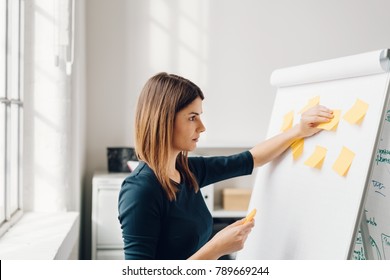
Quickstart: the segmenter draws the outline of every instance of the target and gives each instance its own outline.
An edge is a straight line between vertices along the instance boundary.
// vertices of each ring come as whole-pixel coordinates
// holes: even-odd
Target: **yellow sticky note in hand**
[[[326,156],[327,150],[327,149],[321,146],[317,145],[314,152],[313,153],[304,163],[306,165],[314,168],[321,169],[323,163]]]
[[[283,124],[281,128],[281,132],[282,130],[283,132],[291,128],[293,124],[294,116],[294,111],[291,111],[285,115],[284,118]]]
[[[247,215],[243,224],[246,224],[247,222],[251,222],[256,214],[257,210],[255,207],[251,212]]]
[[[354,158],[355,154],[355,153],[345,147],[343,147],[337,159],[333,165],[333,170],[341,176],[346,176]]]
[[[337,127],[340,119],[341,111],[342,110],[333,110],[333,117],[330,121],[326,123],[322,123],[317,126],[318,128],[326,130],[335,130]]]
[[[363,120],[367,112],[368,108],[369,105],[363,101],[359,99],[357,99],[355,103],[349,111],[345,114],[343,118],[348,122],[351,124],[360,124]]]
[[[302,108],[299,112],[299,114],[301,114],[313,107],[319,104],[320,102],[320,96],[317,96],[309,100],[307,104],[306,104],[304,108]]]
[[[291,145],[291,147],[294,161],[295,160],[296,160],[302,155],[304,146],[304,139],[302,138],[297,140]]]

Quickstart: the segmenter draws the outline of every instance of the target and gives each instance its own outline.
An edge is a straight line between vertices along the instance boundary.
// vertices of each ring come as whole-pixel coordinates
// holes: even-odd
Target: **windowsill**
[[[42,213],[28,212],[23,215],[21,219],[0,238],[0,259],[5,260],[20,259],[27,260],[31,260],[35,259],[40,260],[67,259],[77,259],[78,255],[79,227],[79,212]]]

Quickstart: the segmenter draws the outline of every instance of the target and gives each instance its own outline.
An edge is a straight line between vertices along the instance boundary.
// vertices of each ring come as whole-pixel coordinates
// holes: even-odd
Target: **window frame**
[[[4,234],[9,228],[19,220],[23,213],[22,200],[22,157],[23,135],[23,107],[22,80],[22,63],[21,58],[23,25],[21,0],[6,0],[3,4],[5,15],[5,34],[2,32],[4,36],[0,42],[5,61],[3,83],[0,94],[0,112],[4,113],[3,118],[0,119],[4,124],[0,124],[0,129],[3,125],[4,131],[0,135],[1,139],[0,143],[4,143],[3,151],[3,155],[0,160],[4,161],[0,164],[4,178],[0,178],[0,198],[4,200],[0,205],[0,236]]]

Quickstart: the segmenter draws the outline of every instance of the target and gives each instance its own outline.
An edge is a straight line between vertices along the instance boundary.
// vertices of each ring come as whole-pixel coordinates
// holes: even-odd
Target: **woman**
[[[289,130],[259,144],[250,150],[235,155],[224,157],[188,157],[188,152],[194,151],[200,135],[206,129],[201,121],[203,93],[194,83],[181,77],[165,73],[160,73],[149,79],[144,87],[138,101],[135,122],[135,145],[140,164],[123,182],[119,197],[119,218],[123,234],[125,259],[217,259],[222,256],[242,249],[249,233],[254,225],[254,221],[245,224],[240,220],[226,227],[209,240],[212,232],[212,217],[206,206],[198,188],[233,177],[251,174],[253,169],[270,161],[282,153],[297,139],[310,136],[318,132],[317,124],[329,121],[333,116],[330,110],[322,106],[317,106],[309,110],[302,115],[300,123]]]

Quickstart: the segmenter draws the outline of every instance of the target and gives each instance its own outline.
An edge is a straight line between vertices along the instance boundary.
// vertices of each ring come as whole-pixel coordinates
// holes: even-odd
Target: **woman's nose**
[[[201,132],[207,131],[206,130],[206,129],[202,121],[200,119],[199,122],[199,129],[197,129]]]

